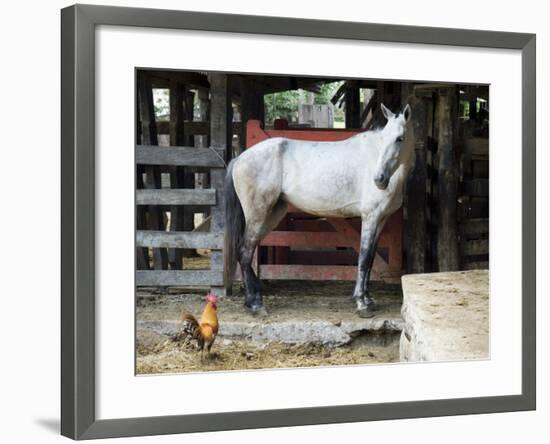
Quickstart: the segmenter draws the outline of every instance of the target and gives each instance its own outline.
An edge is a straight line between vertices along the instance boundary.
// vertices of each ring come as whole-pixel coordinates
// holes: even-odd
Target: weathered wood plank
[[[489,233],[489,219],[483,218],[478,218],[476,219],[471,219],[465,220],[462,224],[462,229],[463,233],[467,236],[477,236]]]
[[[489,218],[489,199],[486,197],[472,197],[470,200],[468,213],[470,218]]]
[[[212,73],[207,76],[210,84],[210,95],[211,99],[210,108],[210,135],[212,147],[217,148],[226,162],[231,158],[232,129],[231,125],[232,119],[232,106],[230,94],[229,79],[228,75],[220,73]],[[211,207],[210,213],[211,219],[211,232],[223,232],[225,224],[225,216],[223,194],[223,186],[225,174],[225,168],[213,168],[210,173],[210,177],[211,187],[217,191],[217,204]],[[211,270],[220,272],[223,275],[224,267],[224,261],[222,252],[213,251],[211,255]],[[217,285],[212,285],[213,290],[222,295],[231,293],[231,288],[221,287]]]
[[[146,72],[149,74],[152,80],[153,87],[158,88],[168,88],[172,79],[177,80],[187,85],[197,88],[208,88],[209,85],[205,74],[191,71],[182,71],[172,70],[168,71],[164,70],[147,70]]]
[[[472,262],[463,263],[461,269],[466,270],[487,269],[489,269],[489,261],[476,261]]]
[[[153,165],[192,166],[197,167],[225,167],[223,156],[209,148],[179,147],[165,147],[138,145],[136,148],[136,164]]]
[[[427,259],[426,253],[427,249],[428,237],[426,228],[427,224],[426,214],[427,196],[426,190],[427,170],[427,143],[428,139],[427,128],[428,107],[425,100],[416,96],[410,90],[411,84],[404,84],[408,94],[407,98],[412,110],[412,127],[406,138],[405,143],[414,145],[416,159],[414,168],[409,177],[406,189],[407,224],[405,226],[405,245],[407,257],[407,268],[410,273],[422,273],[426,271]]]
[[[142,71],[138,71],[138,95],[140,103],[141,139],[141,144],[157,146],[159,142],[156,125],[156,119],[153,98],[151,79],[150,75],[146,72]],[[145,176],[144,188],[152,189],[161,187],[161,173],[158,166],[148,165],[143,168]],[[149,229],[160,230],[164,229],[164,221],[163,214],[160,208],[156,207],[148,207],[146,222],[147,220]],[[168,251],[161,249],[153,249],[153,268],[158,269],[168,269]]]
[[[169,86],[169,96],[170,117],[169,126],[170,146],[183,146],[188,145],[184,132],[184,122],[186,117],[184,107],[184,97],[186,93],[185,85],[174,78],[171,78]],[[170,231],[185,231],[184,224],[184,208],[178,205],[170,207]],[[170,187],[175,189],[184,188],[184,171],[182,166],[169,166]],[[170,264],[170,268],[174,270],[183,268],[183,250],[174,248],[170,248],[168,252]],[[156,125],[159,130],[161,125]]]
[[[142,143],[153,145],[158,145],[158,136],[154,106],[152,89],[150,76],[146,73],[142,71],[138,71],[138,95],[140,115],[141,131],[141,137]]]
[[[183,123],[184,133],[188,136],[209,136],[210,122],[206,121],[184,121]],[[170,134],[170,122],[166,120],[156,122],[157,130],[158,134]],[[232,122],[233,131],[235,134],[239,134],[243,126],[241,122]]]
[[[241,152],[246,148],[247,134],[247,127],[246,123],[250,120],[258,120],[263,122],[264,116],[264,93],[254,79],[249,76],[239,76],[239,82],[241,97],[241,119],[244,123],[240,125],[240,129],[237,133],[234,126],[234,133],[239,135],[239,147]]]
[[[457,200],[458,182],[453,144],[454,135],[453,131],[454,125],[453,121],[454,115],[453,108],[455,100],[455,88],[438,91],[438,121],[439,125],[438,142],[438,156],[439,160],[438,171],[438,217],[437,258],[439,271],[455,271],[459,269],[458,229],[457,224]]]
[[[465,242],[464,247],[464,253],[466,256],[485,255],[489,253],[489,240],[470,240]]]
[[[149,253],[147,248],[139,248],[138,246],[136,253],[136,261],[137,269],[143,270],[150,269],[149,257]],[[147,207],[141,206],[136,208],[136,229],[147,229],[147,222],[146,218],[147,212]],[[137,189],[143,189],[144,185],[143,180],[143,166],[136,165],[136,185]]]
[[[170,136],[170,145],[175,146],[184,145],[184,133],[185,135],[184,127],[185,121],[183,101],[186,92],[184,84],[183,84],[173,79],[170,82],[169,96],[170,115],[170,119],[168,122],[168,131],[166,131]],[[160,134],[160,122],[157,122],[157,130]]]
[[[471,177],[480,178],[485,178],[485,179],[489,178],[489,162],[487,159],[483,160],[477,159],[473,159],[471,162]]]
[[[361,128],[364,125],[367,118],[369,114],[376,106],[378,102],[376,90],[374,93],[371,97],[368,103],[363,110],[361,114],[360,121],[359,123]]]
[[[489,179],[474,179],[470,180],[464,181],[463,185],[465,194],[474,197],[489,197]]]
[[[223,247],[223,233],[193,232],[175,232],[153,231],[147,231],[141,230],[136,232],[136,244],[138,247],[169,248],[174,248],[195,249],[199,248],[210,249],[217,249],[221,250]]]
[[[178,224],[175,231],[192,231],[194,227],[194,212],[187,206],[175,206],[174,209],[177,216]],[[176,169],[178,178],[178,188],[182,188],[191,189],[195,188],[195,175],[188,166],[182,167],[177,165]],[[194,120],[194,104],[195,92],[186,88],[183,97],[183,116],[185,121],[190,121]],[[195,137],[185,133],[181,144],[175,144],[173,145],[190,146],[195,147]],[[184,257],[192,257],[197,254],[195,250],[177,250]]]
[[[145,189],[136,191],[136,205],[216,205],[216,189]]]
[[[464,151],[474,156],[489,156],[489,139],[485,138],[477,137],[472,137],[464,141]]]
[[[138,270],[136,273],[136,286],[184,286],[188,285],[213,286],[219,286],[223,285],[223,275],[221,271],[203,270]]]
[[[353,80],[349,80],[346,82],[345,101],[345,122],[346,128],[360,128],[361,123],[360,120],[360,93],[357,81]]]

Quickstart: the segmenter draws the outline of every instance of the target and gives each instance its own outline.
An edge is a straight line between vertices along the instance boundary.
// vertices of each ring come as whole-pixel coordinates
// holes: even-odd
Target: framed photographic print
[[[535,409],[535,35],[526,34],[192,12],[76,5],[62,11],[62,434],[75,439],[145,435],[526,410]],[[182,403],[179,393],[194,401]]]

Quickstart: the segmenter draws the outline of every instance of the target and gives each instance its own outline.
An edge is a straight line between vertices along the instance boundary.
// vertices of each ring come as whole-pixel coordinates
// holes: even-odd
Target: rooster
[[[180,319],[181,321],[180,332],[172,338],[175,340],[183,339],[187,340],[191,339],[197,341],[198,348],[201,352],[201,362],[203,359],[204,348],[210,357],[210,350],[214,342],[218,332],[217,304],[218,300],[217,296],[210,292],[206,297],[206,304],[199,323],[191,313],[183,312]]]

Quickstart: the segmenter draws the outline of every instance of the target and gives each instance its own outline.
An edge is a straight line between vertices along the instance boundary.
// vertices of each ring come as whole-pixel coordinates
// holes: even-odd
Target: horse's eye
[[[396,142],[403,142],[404,138],[403,140],[403,137],[398,137],[396,140]]]

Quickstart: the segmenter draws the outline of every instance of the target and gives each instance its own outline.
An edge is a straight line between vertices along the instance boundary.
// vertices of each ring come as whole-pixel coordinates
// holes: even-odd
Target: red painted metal
[[[356,129],[319,129],[315,128],[301,129],[269,129],[265,130],[261,128],[261,122],[257,120],[250,120],[247,122],[246,137],[246,146],[248,148],[261,141],[273,137],[284,137],[299,140],[322,141],[335,141],[344,140],[364,130]]]
[[[358,250],[358,242],[344,233],[338,232],[326,232],[288,231],[280,231],[276,230],[268,234],[261,244],[263,246],[283,246],[288,247],[292,246],[301,247],[316,247],[335,246],[350,247]]]
[[[291,206],[281,224],[261,242],[263,262],[258,264],[260,277],[264,279],[336,280],[355,280],[357,275],[356,264],[357,252],[359,251],[361,223],[360,219],[317,218]],[[379,240],[378,248],[387,250],[388,261],[384,260],[380,254],[376,254],[370,279],[394,281],[401,276],[402,256],[401,234],[402,230],[402,212],[401,209],[389,218]],[[276,130],[263,130],[258,120],[249,120],[247,124],[246,137],[246,147],[250,148],[257,143],[272,137],[283,137],[299,140],[322,141],[335,141],[347,139],[363,130],[351,129],[289,129],[286,122],[276,122]],[[349,265],[314,265],[321,252],[313,248],[323,248],[322,254],[326,256],[324,263],[336,263],[343,260],[350,260]],[[307,263],[288,263],[294,258],[299,258]],[[343,251],[335,248],[348,247],[348,254],[342,254]]]
[[[304,265],[294,264],[290,265],[272,264],[262,264],[260,268],[260,279],[283,280],[317,280],[321,281],[332,280],[355,280],[357,276],[357,270],[356,266],[345,266],[331,265],[327,266],[311,265]]]

